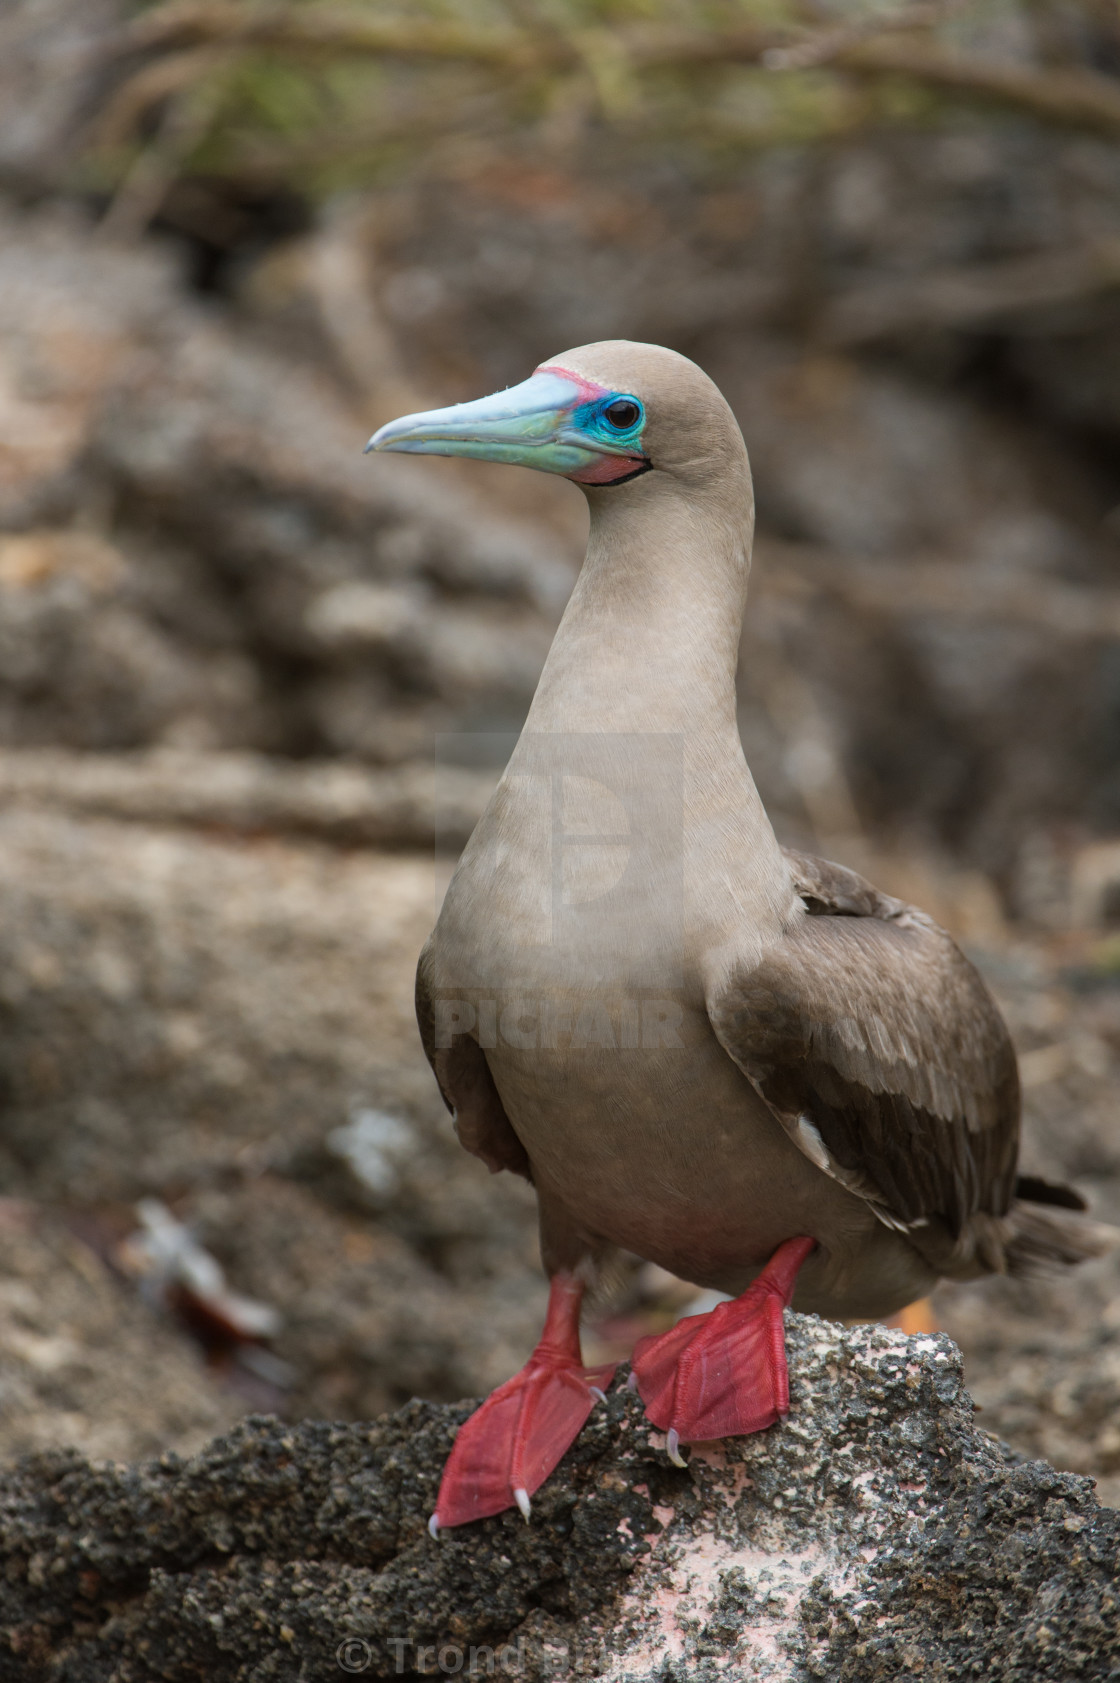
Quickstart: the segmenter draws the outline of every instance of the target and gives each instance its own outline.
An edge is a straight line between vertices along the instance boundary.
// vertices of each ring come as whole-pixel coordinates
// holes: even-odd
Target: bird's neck
[[[560,769],[629,793],[626,823],[612,821],[609,801],[590,828],[642,834],[651,858],[669,862],[666,896],[683,891],[684,947],[699,967],[701,954],[715,962],[731,930],[742,953],[748,930],[761,942],[779,928],[792,896],[787,868],[745,761],[737,723],[736,670],[749,567],[752,520],[745,465],[743,498],[706,499],[701,507],[665,492],[631,499],[603,492],[591,500],[592,524],[586,560],[551,650],[521,739],[508,768],[507,787],[536,788],[532,774]],[[557,758],[544,744],[548,736],[566,738]]]
[[[569,864],[614,858],[610,848],[566,846],[583,834],[639,836],[644,847],[638,919],[652,941],[670,934],[686,970],[695,975],[718,963],[731,931],[740,958],[754,939],[761,945],[779,930],[792,900],[789,873],[745,761],[736,720],[736,667],[749,568],[751,521],[749,484],[744,463],[744,497],[693,504],[663,492],[637,498],[594,496],[588,555],[550,652],[523,733],[504,777],[498,808],[511,833],[522,837],[535,821],[552,882],[558,856]],[[610,945],[619,914],[601,888],[586,887],[583,896],[601,921],[600,937]],[[547,811],[539,805],[546,778],[552,791]],[[648,892],[657,900],[657,915],[651,915]]]
[[[749,570],[752,517],[748,480],[740,496],[694,502],[671,485],[664,488],[636,481],[635,493],[599,492],[591,500],[591,526],[586,559],[551,649],[525,726],[528,732],[665,732],[738,742],[736,715],[736,667]]]

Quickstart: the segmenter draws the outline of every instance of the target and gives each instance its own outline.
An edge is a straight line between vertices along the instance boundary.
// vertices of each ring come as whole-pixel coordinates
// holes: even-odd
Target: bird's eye
[[[631,399],[616,399],[605,407],[604,416],[611,427],[619,431],[629,430],[639,421],[642,412],[640,406]]]

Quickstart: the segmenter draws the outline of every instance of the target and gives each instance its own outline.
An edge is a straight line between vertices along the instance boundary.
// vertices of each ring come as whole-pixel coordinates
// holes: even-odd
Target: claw
[[[685,1466],[678,1444],[736,1436],[765,1429],[789,1413],[788,1377],[784,1340],[783,1310],[792,1297],[798,1271],[815,1246],[811,1237],[800,1237],[783,1243],[751,1286],[737,1299],[722,1302],[708,1313],[683,1319],[666,1333],[641,1339],[631,1358],[647,1417],[653,1425],[668,1432],[667,1453],[676,1466]]]
[[[637,1375],[632,1369],[627,1378],[627,1389],[634,1392],[638,1392],[639,1388],[638,1384]]]
[[[592,1388],[601,1397],[614,1376],[614,1364],[584,1368],[579,1343],[579,1307],[584,1287],[571,1276],[559,1274],[551,1281],[549,1313],[541,1340],[523,1370],[492,1393],[459,1430],[441,1481],[436,1511],[440,1527],[457,1526],[517,1506],[527,1521],[530,1515],[530,1497],[546,1480],[576,1437],[593,1407]]]
[[[428,1530],[433,1539],[438,1541],[440,1530],[440,1522],[437,1514],[433,1513],[430,1517],[428,1523]]]
[[[593,1384],[588,1387],[591,1394],[601,1402],[606,1403],[607,1399],[605,1391]]]

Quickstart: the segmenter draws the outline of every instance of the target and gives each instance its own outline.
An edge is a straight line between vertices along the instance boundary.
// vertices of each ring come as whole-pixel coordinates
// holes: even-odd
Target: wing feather
[[[505,1170],[532,1179],[529,1158],[506,1113],[481,1047],[469,1034],[456,1034],[448,1048],[437,1047],[431,976],[431,947],[427,943],[420,955],[416,972],[415,1008],[423,1046],[462,1145],[488,1165],[493,1174]]]
[[[980,976],[945,931],[916,909],[882,894],[855,873],[805,855],[787,854],[804,911],[777,946],[752,968],[733,969],[707,1003],[712,1025],[724,1048],[755,1085],[801,1150],[869,1203],[888,1224],[919,1228],[934,1221],[956,1240],[976,1213],[1005,1214],[1014,1194],[1019,1128],[1019,1091],[1015,1055],[1003,1020]]]

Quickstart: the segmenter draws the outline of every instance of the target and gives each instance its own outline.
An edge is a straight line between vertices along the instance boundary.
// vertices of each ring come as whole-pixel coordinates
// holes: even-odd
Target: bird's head
[[[523,383],[479,400],[407,416],[382,426],[368,442],[367,450],[470,457],[515,464],[564,476],[591,490],[621,487],[661,472],[692,480],[725,470],[735,460],[745,468],[745,453],[737,426],[726,403],[712,381],[689,359],[662,347],[624,341],[609,341],[573,349],[545,362]]]

